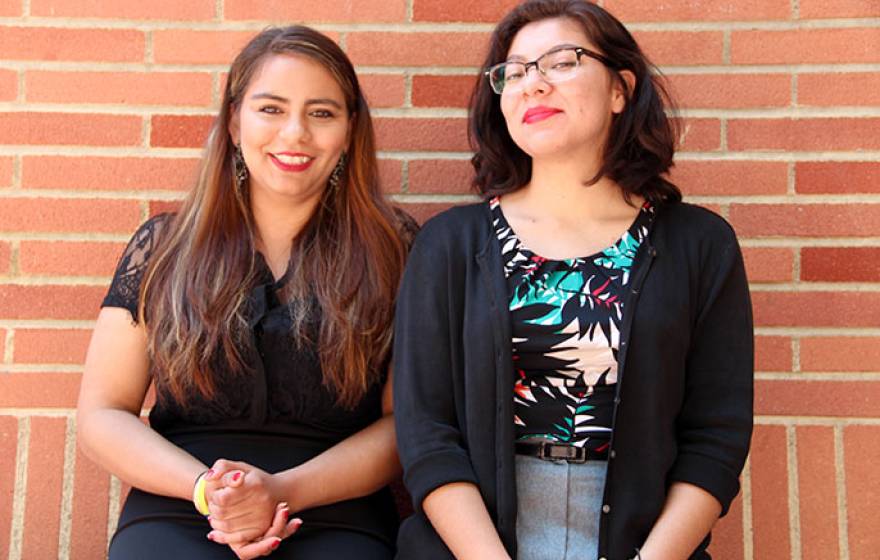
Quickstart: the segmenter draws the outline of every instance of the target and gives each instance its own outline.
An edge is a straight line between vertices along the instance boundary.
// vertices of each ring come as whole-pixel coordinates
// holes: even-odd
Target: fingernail
[[[278,508],[281,509],[288,509],[288,503],[284,502],[282,502],[278,504]]]
[[[233,481],[236,482],[241,478],[242,474],[240,471],[234,474],[232,478]]]
[[[277,549],[281,542],[280,538],[274,541],[275,542],[271,545],[271,549],[273,550]]]
[[[284,522],[288,522],[287,521],[289,517],[289,510],[285,509],[284,509],[282,513],[282,515]]]
[[[206,519],[210,522],[211,520],[211,516],[209,515],[205,517],[207,518]]]
[[[209,478],[213,477],[214,473],[214,469],[210,469],[205,473],[205,477]]]
[[[207,539],[213,541],[214,539],[213,533],[212,532],[207,534]]]

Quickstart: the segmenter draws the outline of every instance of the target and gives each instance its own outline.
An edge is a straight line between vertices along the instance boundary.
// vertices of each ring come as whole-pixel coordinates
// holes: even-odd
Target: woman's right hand
[[[270,554],[280,545],[281,541],[294,534],[303,523],[299,518],[288,521],[289,511],[286,504],[280,503],[276,509],[272,524],[265,534],[252,542],[232,544],[227,543],[227,535],[221,531],[213,530],[207,537],[218,544],[228,544],[233,551],[240,560],[249,560]]]

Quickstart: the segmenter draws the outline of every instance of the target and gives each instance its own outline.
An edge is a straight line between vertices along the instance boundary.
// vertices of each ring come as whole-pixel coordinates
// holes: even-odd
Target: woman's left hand
[[[209,484],[208,503],[210,514],[209,521],[213,530],[223,532],[223,544],[237,544],[250,543],[266,534],[276,517],[277,507],[284,500],[274,476],[246,463],[220,459],[213,464],[211,477],[205,481]]]

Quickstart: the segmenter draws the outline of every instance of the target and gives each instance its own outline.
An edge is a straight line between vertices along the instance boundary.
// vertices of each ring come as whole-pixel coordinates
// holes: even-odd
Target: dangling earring
[[[249,176],[249,172],[246,164],[243,155],[240,145],[235,145],[233,153],[233,168],[236,181],[236,185],[240,188],[247,180]]]
[[[342,152],[336,165],[332,171],[328,180],[328,187],[331,192],[335,191],[337,189],[346,165],[347,156],[346,152]]]

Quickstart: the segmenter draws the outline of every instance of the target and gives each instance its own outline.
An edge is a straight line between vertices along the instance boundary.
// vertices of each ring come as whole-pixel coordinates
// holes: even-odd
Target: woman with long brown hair
[[[331,39],[307,27],[295,26],[262,31],[242,50],[231,66],[219,114],[208,139],[196,184],[177,213],[155,216],[138,229],[123,255],[96,324],[86,362],[78,406],[78,442],[89,457],[131,486],[110,550],[110,558],[250,558],[272,552],[286,558],[391,558],[397,523],[396,511],[385,487],[398,473],[388,368],[394,298],[412,231],[412,223],[387,204],[380,191],[371,117],[350,61]],[[138,419],[151,381],[157,394],[148,426]]]
[[[642,560],[708,559],[709,532],[736,495],[752,429],[753,341],[748,285],[734,230],[716,213],[685,203],[667,174],[673,162],[675,133],[665,112],[662,82],[626,27],[601,7],[582,0],[532,0],[518,5],[497,25],[469,110],[476,188],[484,202],[451,210],[427,222],[413,245],[400,291],[395,328],[395,393],[402,396],[395,410],[400,456],[417,513],[404,521],[398,534],[399,559]]]

